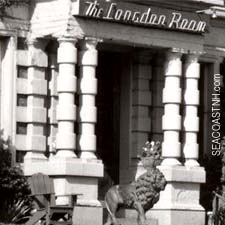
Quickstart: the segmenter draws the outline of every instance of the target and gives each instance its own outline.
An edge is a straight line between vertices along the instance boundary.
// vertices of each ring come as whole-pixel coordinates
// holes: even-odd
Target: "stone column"
[[[191,143],[191,147],[193,147],[186,155],[186,165],[191,165],[191,166],[182,166],[178,160],[181,155],[179,139],[179,134],[181,126],[181,119],[179,113],[180,109],[181,97],[180,82],[182,65],[180,60],[181,54],[174,53],[170,53],[166,67],[166,71],[165,87],[163,93],[163,102],[165,105],[165,114],[163,118],[163,129],[164,133],[163,154],[165,158],[161,166],[158,167],[164,175],[167,181],[166,189],[160,193],[160,199],[146,215],[157,218],[160,225],[188,225],[190,224],[201,225],[205,224],[205,209],[199,204],[200,194],[200,184],[205,182],[206,175],[203,167],[192,166],[193,165],[195,165],[196,154],[193,154],[192,149],[196,150],[195,133],[193,130],[197,130],[197,100],[198,93],[196,81],[199,74],[197,59],[189,56],[184,70],[186,79],[185,102],[184,101],[186,112],[185,121],[186,137],[185,148],[187,148],[187,144]]]
[[[81,46],[81,50],[79,56],[80,75],[79,84],[79,104],[80,102],[79,109],[79,137],[78,148],[81,152],[80,157],[86,159],[96,159],[95,153],[96,151],[96,143],[95,126],[97,119],[97,110],[95,106],[95,97],[97,93],[97,80],[95,77],[96,72],[96,68],[98,61],[98,53],[96,49],[97,41],[95,38],[86,38],[83,42]]]
[[[5,140],[9,140],[14,146],[15,142],[15,138],[16,110],[16,91],[17,93],[16,84],[16,76],[15,72],[16,68],[15,61],[16,43],[17,43],[16,37],[10,37],[0,41],[0,47],[1,51],[0,55],[1,59],[0,63],[1,69],[0,93],[0,128],[2,132],[1,138]]]
[[[57,111],[58,131],[56,137],[56,147],[57,151],[56,155],[57,157],[66,158],[76,157],[75,151],[76,145],[76,136],[74,132],[74,123],[76,119],[76,107],[74,102],[75,98],[76,88],[76,84],[77,82],[75,74],[75,66],[77,62],[77,50],[75,46],[77,39],[70,37],[63,37],[59,39],[58,57],[59,73],[57,82],[58,102]]]
[[[199,129],[198,107],[199,103],[199,98],[198,81],[200,77],[200,67],[198,61],[198,55],[194,54],[187,54],[186,58],[184,71],[185,81],[184,103],[185,109],[184,125],[185,139],[184,148],[183,150],[185,158],[185,165],[188,166],[199,166],[199,163],[197,161],[199,153],[199,147],[197,141],[197,136]]]
[[[43,50],[45,46],[41,40],[30,38],[28,41],[28,66],[27,89],[27,110],[26,115],[27,127],[26,144],[26,148],[27,152],[25,156],[25,161],[42,161],[47,159],[44,154],[46,150],[46,141],[45,132],[46,126],[47,112],[45,106],[45,100],[47,93],[47,81],[45,77],[46,70],[48,61],[47,60],[47,55]]]
[[[182,65],[181,58],[182,54],[180,52],[170,51],[167,55],[165,66],[165,85],[163,90],[163,94],[164,114],[162,120],[162,127],[164,134],[164,140],[162,144],[162,155],[164,158],[162,165],[170,165],[172,166],[177,165],[181,165],[178,159],[181,155],[181,146],[179,140],[179,133],[181,129],[181,118],[180,114],[181,94],[180,81],[182,73]]]

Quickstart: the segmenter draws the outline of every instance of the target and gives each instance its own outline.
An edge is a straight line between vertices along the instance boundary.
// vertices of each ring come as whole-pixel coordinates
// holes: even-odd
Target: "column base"
[[[158,219],[159,225],[188,225],[192,224],[197,225],[205,225],[205,212],[204,208],[200,205],[199,201],[200,191],[200,184],[205,182],[206,176],[205,171],[203,167],[194,167],[176,166],[172,167],[168,166],[159,166],[159,168],[164,175],[168,183],[167,184],[165,190],[160,193],[160,199],[154,206],[151,210],[147,212],[147,216]]]
[[[120,209],[117,214],[119,224],[128,225],[136,225],[137,223],[137,217],[138,215],[136,210],[132,209]],[[149,225],[159,225],[158,220],[158,219],[147,216],[147,219],[146,224]]]
[[[52,156],[49,160],[32,162],[34,163],[33,164],[29,161],[26,162],[26,166],[27,170],[24,171],[26,176],[31,176],[32,174],[40,172],[41,173],[47,174],[50,176],[60,176],[64,177],[68,176],[87,177],[99,177],[97,178],[103,177],[103,165],[101,160],[88,160],[76,158],[66,158],[68,157],[63,158],[56,156]]]
[[[161,164],[163,166],[176,166],[181,165],[181,164],[178,159],[174,158],[166,158],[166,160],[165,158]]]
[[[102,225],[103,223],[103,208],[98,206],[98,207],[86,205],[79,205],[75,206],[73,214],[73,224],[86,225],[92,225],[90,224],[97,225]]]
[[[92,152],[81,152],[80,157],[80,158],[85,159],[96,159],[96,157],[94,153]]]
[[[202,210],[198,210],[182,209],[184,210],[178,209],[161,210],[153,209],[147,213],[147,217],[158,218],[158,225],[205,225],[205,212],[202,208]]]
[[[196,161],[198,160],[192,159],[186,159],[185,164],[185,166],[190,167],[198,167],[201,165]]]
[[[76,153],[75,155],[74,151],[68,150],[58,150],[55,156],[55,157],[62,158],[77,158]]]
[[[44,154],[45,153],[39,152],[27,152],[24,158],[24,165],[25,167],[26,163],[41,162],[46,162],[48,160]]]

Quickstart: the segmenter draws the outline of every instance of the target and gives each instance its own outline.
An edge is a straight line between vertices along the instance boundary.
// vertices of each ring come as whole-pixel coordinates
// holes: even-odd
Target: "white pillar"
[[[46,124],[47,112],[45,106],[45,100],[47,93],[47,81],[45,78],[46,70],[48,61],[47,60],[47,54],[43,51],[45,44],[40,40],[30,38],[28,41],[28,68],[27,91],[27,113],[26,117],[27,125],[26,148],[27,152],[24,159],[26,162],[31,161],[42,161],[47,159],[44,154],[46,151],[46,142],[45,129]]]
[[[77,81],[75,75],[75,67],[77,60],[77,50],[75,46],[77,39],[70,37],[63,37],[59,39],[58,58],[59,70],[59,74],[57,82],[58,102],[57,111],[58,131],[56,137],[56,146],[57,152],[56,156],[63,158],[72,157],[76,157],[75,153],[76,141],[76,136],[74,132],[74,123],[76,119],[76,107],[74,101],[75,100],[76,86]]]
[[[2,39],[0,42],[0,55],[1,59],[0,63],[1,69],[0,94],[0,128],[3,132],[3,136],[0,137],[7,141],[9,139],[12,143],[13,145],[15,142],[15,126],[16,122],[15,120],[16,114],[15,116],[16,109],[15,111],[16,103],[16,89],[15,85],[16,81],[15,68],[15,60],[14,60],[16,49],[16,39],[15,37],[11,37],[3,41]]]
[[[188,166],[199,166],[199,163],[197,161],[199,153],[199,147],[197,141],[197,137],[199,129],[198,107],[199,103],[199,98],[198,81],[200,77],[200,67],[198,61],[198,55],[193,54],[189,54],[186,59],[185,66],[185,84],[184,101],[185,111],[184,124],[185,140],[183,152],[184,152],[185,161],[185,165]]]
[[[78,148],[81,152],[81,158],[90,159],[94,159],[96,158],[95,154],[96,150],[96,143],[95,126],[97,119],[97,110],[95,106],[95,97],[97,93],[97,80],[95,77],[96,72],[96,68],[98,61],[98,53],[96,49],[97,41],[95,38],[86,38],[82,44],[82,48],[80,52],[80,63],[79,61],[80,69],[79,92],[80,96],[79,101],[80,104],[79,109],[79,137]]]
[[[179,52],[173,52],[171,51],[167,53],[167,58],[165,66],[165,85],[163,90],[163,94],[164,114],[162,120],[162,127],[164,134],[164,140],[162,144],[162,155],[164,158],[162,165],[171,165],[169,166],[181,165],[178,159],[181,155],[181,145],[179,141],[179,135],[181,128],[180,103],[181,105],[181,94],[180,81],[182,73],[182,65],[181,58],[182,54]]]

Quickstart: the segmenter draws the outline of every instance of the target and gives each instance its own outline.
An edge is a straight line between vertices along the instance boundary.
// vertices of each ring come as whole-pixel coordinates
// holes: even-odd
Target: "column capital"
[[[77,38],[74,36],[70,34],[65,34],[61,36],[57,39],[59,43],[59,44],[65,42],[71,42],[75,44],[78,42],[78,38]]]
[[[49,41],[47,41],[43,39],[38,38],[34,36],[29,35],[26,40],[26,41],[28,48],[32,48],[44,50],[48,42]]]
[[[37,42],[37,38],[33,37],[27,37],[26,42],[28,46],[32,46],[35,45],[38,41]]]
[[[79,59],[79,65],[88,66],[94,66],[96,67],[98,63],[98,52],[96,48],[97,44],[102,40],[94,37],[85,37],[84,40],[83,39],[80,46]]]
[[[189,50],[188,53],[188,55],[194,55],[198,57],[199,57],[204,54],[206,53],[203,51]]]
[[[183,54],[184,54],[188,52],[188,51],[182,48],[171,48],[169,51],[173,53],[175,53],[180,54],[178,53]]]
[[[190,63],[197,63],[200,55],[192,54],[189,54],[185,55],[185,63],[189,64]]]
[[[161,54],[157,54],[153,56],[153,59],[152,59],[155,66],[163,66],[165,62],[166,58],[165,59],[165,55]]]
[[[199,59],[199,57],[203,54],[204,54],[203,52],[199,51],[188,51],[187,55],[186,53],[185,56],[185,61],[188,63],[197,63]]]
[[[152,54],[155,54],[147,49],[145,50],[140,50],[136,52],[135,51],[134,58],[134,62],[137,64],[151,64],[151,62],[154,58],[154,55]]]
[[[102,39],[97,38],[89,36],[88,36],[84,38],[81,44],[81,50],[95,50],[98,43],[102,42]]]
[[[59,45],[58,50],[58,54],[57,59],[58,63],[69,63],[76,64],[77,62],[77,50],[76,45],[77,39],[75,37],[67,36],[63,36],[58,39]]]
[[[166,53],[166,58],[169,60],[181,58],[183,54],[184,54],[188,52],[183,49],[176,48],[173,48],[169,49]]]

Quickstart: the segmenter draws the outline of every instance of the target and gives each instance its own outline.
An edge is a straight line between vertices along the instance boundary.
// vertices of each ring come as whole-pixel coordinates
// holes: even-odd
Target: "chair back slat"
[[[67,225],[72,225],[72,223],[73,207],[63,206],[57,206],[55,203],[54,187],[53,183],[53,179],[49,178],[49,176],[41,173],[36,173],[38,174],[34,174],[29,178],[29,182],[32,194],[34,199],[34,203],[35,207],[37,210],[34,214],[28,221],[25,225],[34,225],[40,220],[44,220],[45,224],[48,225],[58,224]]]
[[[52,183],[52,181],[48,176],[44,175],[43,178],[43,184],[45,185],[46,193],[52,193],[51,191],[51,187],[50,189],[51,185],[50,183]]]
[[[31,190],[33,195],[39,195],[54,194],[54,191],[53,180],[48,177],[50,176],[40,173],[36,173],[38,174],[33,174],[31,178],[30,179],[29,184],[30,182]]]

